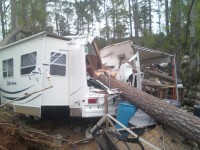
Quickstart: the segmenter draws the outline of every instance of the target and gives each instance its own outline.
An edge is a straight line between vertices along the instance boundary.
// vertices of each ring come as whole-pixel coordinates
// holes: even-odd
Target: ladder
[[[64,53],[59,53],[65,51],[66,51],[68,50],[64,50],[60,49],[52,55],[33,70],[29,75],[29,79],[31,80],[31,76],[34,75],[36,75],[36,79],[38,82],[38,77],[45,71],[47,71],[47,77],[50,78],[50,75],[47,70],[50,66],[56,62],[60,57],[64,55]],[[72,39],[66,43],[69,45],[73,45],[75,44],[75,40],[78,39],[83,39],[87,37],[86,35],[80,36],[80,34],[79,34],[75,36],[71,36],[67,37]],[[56,58],[51,62],[50,62],[51,60],[51,58]]]
[[[59,49],[56,53],[55,51],[53,55],[52,55],[38,66],[29,74],[29,78],[31,81],[31,76],[34,75],[36,75],[36,79],[38,82],[38,77],[45,71],[47,71],[47,77],[49,78],[50,76],[47,70],[50,66],[56,62],[60,57],[64,55],[64,53],[60,53],[67,50],[65,50]],[[52,60],[54,61],[50,62],[52,58],[54,59]]]

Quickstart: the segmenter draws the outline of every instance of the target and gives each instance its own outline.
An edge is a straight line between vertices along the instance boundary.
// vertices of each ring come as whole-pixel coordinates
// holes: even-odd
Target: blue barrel
[[[121,103],[120,103],[118,107],[117,115],[116,119],[121,122],[121,123],[127,127],[128,127],[129,123],[128,122],[130,119],[135,113],[137,109],[137,107],[129,103],[123,103],[125,102]],[[122,128],[120,125],[116,124],[116,126],[115,124],[116,128]]]
[[[193,108],[193,114],[198,117],[200,117],[200,105],[194,105]]]

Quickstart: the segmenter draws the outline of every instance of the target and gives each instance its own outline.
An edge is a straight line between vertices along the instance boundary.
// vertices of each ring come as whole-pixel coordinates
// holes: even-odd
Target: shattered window
[[[3,77],[9,77],[13,76],[13,59],[7,59],[9,60],[5,60],[1,63],[3,63]]]
[[[53,75],[65,76],[66,72],[66,56],[65,54],[57,53],[55,54],[53,51],[51,54],[52,58],[51,56],[51,64],[53,61],[53,63],[50,67],[50,74]]]
[[[36,59],[37,53],[35,52],[31,52],[33,53],[29,53],[21,56],[21,75],[28,74],[32,72],[36,67]]]

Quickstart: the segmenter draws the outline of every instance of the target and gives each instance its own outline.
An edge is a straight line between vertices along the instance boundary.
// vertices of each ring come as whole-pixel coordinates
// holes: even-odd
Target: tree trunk
[[[10,0],[11,2],[11,27],[12,31],[16,30],[16,25],[17,27],[16,22],[16,0]],[[16,36],[14,36],[12,40],[14,43],[16,40]]]
[[[180,62],[181,62],[180,58],[181,59],[180,55],[181,47],[181,33],[182,35],[181,28],[181,6],[182,8],[181,0],[171,0],[171,35],[170,40],[171,38],[171,44],[173,47],[173,49],[175,49],[173,53],[177,54],[176,55],[177,61],[177,71],[179,72],[181,66]]]
[[[55,17],[56,29],[57,34],[59,35],[59,26],[58,22],[59,14],[57,13],[56,12]]]
[[[130,86],[115,79],[110,77],[101,75],[97,78],[103,83],[111,88],[119,88],[117,89],[123,93],[121,95],[123,99],[124,99],[135,105],[155,119],[159,121],[164,124],[168,125],[173,128],[179,132],[185,137],[192,140],[198,144],[200,144],[200,127],[199,122],[200,124],[200,118],[197,117],[193,115],[187,113],[173,106],[166,102],[162,101],[159,99],[147,93]]]
[[[132,6],[133,6],[133,11],[134,21],[135,33],[135,37],[138,38],[139,36],[139,21],[138,8],[138,0],[135,0],[135,4],[134,2]]]
[[[2,0],[0,0],[0,6],[1,20],[2,30],[2,34],[3,40],[5,37],[5,33],[4,20],[4,16],[3,5]]]
[[[153,70],[146,69],[146,72],[152,75],[163,79],[163,80],[170,81],[174,83],[175,81],[173,77],[165,75],[156,71],[151,71]],[[177,83],[180,84],[182,84],[182,81],[179,79],[177,79]]]
[[[149,2],[149,33],[151,36],[152,32],[152,19],[151,14],[152,10],[151,5],[151,0],[149,0],[148,4]]]
[[[23,11],[22,17],[23,15],[22,19],[23,17],[23,24],[22,25],[26,27],[28,24],[28,19],[27,14],[28,16],[28,12],[27,8],[28,10],[27,5],[24,1],[22,1],[21,5],[22,13]]]
[[[158,5],[158,19],[159,31],[159,35],[161,32],[161,17],[160,4],[160,0],[157,1]]]
[[[190,28],[189,32],[190,30],[190,37],[191,41],[190,43],[189,52],[190,58],[194,57],[196,52],[195,50],[195,46],[196,40],[195,42],[196,36],[196,31],[195,22],[196,22],[195,18],[196,14],[195,16],[196,12],[195,13],[196,9],[195,11],[196,7],[195,9],[196,5],[196,0],[194,0],[192,4],[191,11],[189,16],[190,20],[190,25],[189,30]],[[196,63],[196,59],[192,59],[190,65],[190,67],[191,71],[193,67],[194,68]]]
[[[112,9],[113,13],[112,17],[113,31],[113,38],[115,39],[116,36],[114,35],[116,35],[115,32],[116,20],[115,22],[116,18],[116,15],[115,4],[116,3],[112,2]]]
[[[165,19],[166,29],[166,33],[168,37],[169,35],[169,11],[168,0],[165,0]]]
[[[104,12],[106,25],[106,39],[108,42],[109,38],[109,29],[108,26],[109,28],[108,23],[108,18],[106,8],[107,10],[106,5],[106,0],[104,0]]]
[[[4,39],[0,41],[0,47],[6,46],[7,45],[12,42],[13,42],[13,37],[17,37],[15,36],[21,32],[25,34],[29,31],[27,30],[26,32],[24,29],[20,28],[16,28],[15,30],[6,35],[6,37]]]
[[[132,0],[128,0],[129,8],[129,16],[130,30],[130,37],[132,37],[132,18],[131,15],[132,17],[131,12],[131,5],[130,1]]]

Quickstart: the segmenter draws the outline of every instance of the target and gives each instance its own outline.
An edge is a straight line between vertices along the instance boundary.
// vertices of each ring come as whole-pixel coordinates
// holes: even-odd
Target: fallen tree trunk
[[[147,69],[144,71],[152,75],[163,79],[163,80],[170,81],[174,83],[175,81],[173,77],[165,75],[165,74],[160,73],[156,71],[152,71],[152,70]],[[182,81],[179,79],[177,79],[177,83],[180,84],[182,84]]]
[[[128,85],[110,77],[101,75],[97,78],[106,85],[111,87],[112,88],[118,88],[118,90],[122,92],[122,98],[126,99],[126,100],[135,105],[157,120],[164,124],[168,125],[173,128],[179,132],[185,137],[192,140],[198,144],[200,144],[200,118],[197,117],[191,114],[189,114],[171,105],[166,102],[162,101],[159,99],[153,96]]]
[[[166,85],[160,83],[154,82],[156,81],[151,81],[147,79],[143,79],[142,82],[143,87],[144,86],[157,87],[165,87]]]
[[[6,46],[7,45],[11,42],[13,38],[17,36],[17,34],[19,34],[21,32],[25,34],[29,31],[25,31],[25,29],[19,28],[18,28],[14,30],[5,37],[0,43],[0,47]]]

